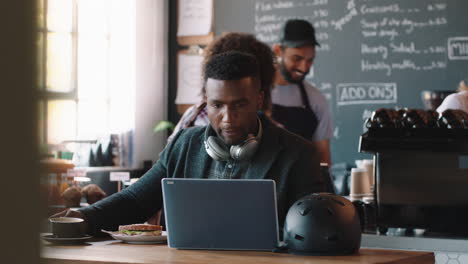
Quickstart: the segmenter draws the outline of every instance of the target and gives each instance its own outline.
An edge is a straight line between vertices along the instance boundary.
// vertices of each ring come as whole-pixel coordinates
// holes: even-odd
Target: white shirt
[[[465,92],[460,92],[452,94],[451,94],[445,98],[441,105],[437,108],[437,112],[440,114],[446,110],[449,109],[457,109],[462,110],[468,113],[468,91],[463,91]]]

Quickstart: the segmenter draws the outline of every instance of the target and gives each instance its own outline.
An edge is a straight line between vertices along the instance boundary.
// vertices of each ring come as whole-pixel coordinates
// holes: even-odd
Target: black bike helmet
[[[284,241],[289,253],[304,255],[343,255],[352,254],[358,251],[360,247],[361,237],[361,231],[359,217],[353,204],[346,199],[340,196],[328,193],[315,193],[306,196],[297,201],[292,205],[287,214],[284,225]]]

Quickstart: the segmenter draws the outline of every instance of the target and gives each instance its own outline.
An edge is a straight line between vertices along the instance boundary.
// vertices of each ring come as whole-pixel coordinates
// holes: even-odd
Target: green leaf
[[[172,122],[164,120],[163,120],[159,122],[158,123],[155,127],[154,126],[153,132],[157,133],[165,130],[169,130],[171,133],[175,127],[175,126]]]

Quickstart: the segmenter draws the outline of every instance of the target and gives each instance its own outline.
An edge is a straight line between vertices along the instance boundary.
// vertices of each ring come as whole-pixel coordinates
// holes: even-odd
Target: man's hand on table
[[[61,217],[73,217],[80,218],[86,220],[84,214],[80,212],[75,210],[68,209],[58,213],[51,216],[50,217],[50,218]]]

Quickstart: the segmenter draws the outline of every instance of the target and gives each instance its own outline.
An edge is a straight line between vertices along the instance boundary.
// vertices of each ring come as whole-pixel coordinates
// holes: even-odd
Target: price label
[[[128,172],[110,172],[110,181],[126,181],[130,180],[130,173]]]
[[[67,177],[72,177],[74,181],[79,182],[88,182],[92,180],[88,177],[87,176],[87,171],[84,169],[68,169],[67,172]]]

